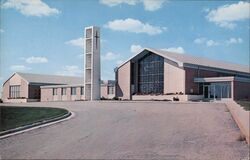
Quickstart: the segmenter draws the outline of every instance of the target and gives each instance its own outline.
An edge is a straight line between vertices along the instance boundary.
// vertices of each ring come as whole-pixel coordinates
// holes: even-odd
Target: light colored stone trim
[[[174,97],[179,99],[180,102],[184,102],[194,100],[199,100],[203,99],[203,95],[181,95],[175,94],[177,95],[173,94],[175,95],[134,95],[132,96],[132,100],[153,100],[151,101],[156,100],[168,100],[172,101]]]
[[[249,120],[250,116],[250,111],[247,111],[242,108],[244,107],[242,107],[235,102],[236,101],[230,100],[226,100],[224,101],[227,107],[232,115],[232,116],[239,128],[241,132],[245,137],[248,144],[249,146],[250,144],[250,133],[249,135],[250,129],[250,124]]]

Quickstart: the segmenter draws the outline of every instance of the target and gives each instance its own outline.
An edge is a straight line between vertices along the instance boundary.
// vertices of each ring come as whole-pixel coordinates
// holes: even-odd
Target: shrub
[[[121,100],[117,97],[113,97],[112,100]]]
[[[174,95],[176,93],[167,93],[164,95]]]
[[[102,96],[100,99],[101,100],[106,100],[108,99]]]
[[[177,97],[173,97],[173,101],[179,101],[179,98]]]

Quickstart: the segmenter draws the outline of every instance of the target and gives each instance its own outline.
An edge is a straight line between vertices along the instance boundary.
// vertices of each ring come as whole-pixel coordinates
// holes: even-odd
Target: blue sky
[[[83,76],[83,51],[82,40],[84,27],[95,25],[101,27],[101,53],[102,79],[114,79],[113,69],[122,62],[141,50],[144,47],[149,47],[177,52],[180,54],[189,54],[246,65],[249,65],[249,1],[182,1],[152,0],[59,0],[1,0],[1,20],[0,27],[1,31],[0,62],[0,84],[16,71],[21,72]]]

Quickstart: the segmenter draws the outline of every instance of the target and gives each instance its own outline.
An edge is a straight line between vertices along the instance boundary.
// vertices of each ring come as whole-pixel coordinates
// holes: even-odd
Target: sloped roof
[[[110,86],[115,85],[115,80],[102,80],[101,83],[101,85],[112,85]]]
[[[17,74],[24,78],[24,79],[30,83],[38,83],[55,84],[80,84],[84,82],[84,81],[83,77],[64,76],[54,75],[35,74],[29,73],[23,73],[17,72]]]
[[[174,59],[183,63],[199,65],[209,67],[219,68],[224,69],[235,71],[246,72],[246,73],[250,73],[250,71],[249,66],[246,66],[232,63],[221,61],[208,59],[208,58],[192,56],[193,55],[183,54],[174,53],[170,52],[161,50],[156,50],[154,51],[159,52],[164,55],[165,55],[166,59],[168,57],[170,57]]]
[[[207,58],[194,56],[187,54],[183,54],[175,53],[167,51],[154,49],[150,48],[145,48],[144,50],[139,53],[135,55],[118,67],[118,68],[120,67],[135,57],[142,53],[146,51],[149,51],[159,55],[167,59],[169,59],[173,61],[178,63],[179,65],[182,64],[190,64],[208,67],[216,68],[234,71],[242,72],[246,73],[250,73],[250,69],[249,66],[245,65],[241,65],[227,62],[209,59]]]

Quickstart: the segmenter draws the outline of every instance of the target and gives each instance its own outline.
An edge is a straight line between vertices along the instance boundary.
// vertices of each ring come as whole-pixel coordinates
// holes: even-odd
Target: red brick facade
[[[225,73],[218,72],[205,70],[189,68],[184,68],[185,70],[185,90],[186,94],[199,94],[199,87],[198,83],[196,83],[194,82],[194,78],[203,78],[207,77],[206,78],[212,77],[229,76],[233,76],[231,75],[225,75]],[[194,92],[191,92],[192,91]]]
[[[246,82],[244,82],[234,81],[234,98],[235,100],[246,99],[250,100],[250,83]]]

